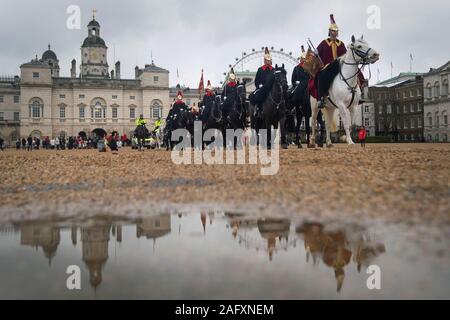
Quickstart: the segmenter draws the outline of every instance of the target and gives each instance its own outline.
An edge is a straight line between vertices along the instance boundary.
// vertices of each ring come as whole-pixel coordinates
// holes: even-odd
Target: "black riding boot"
[[[318,107],[319,109],[323,109],[325,106],[325,97],[321,97],[318,103]]]

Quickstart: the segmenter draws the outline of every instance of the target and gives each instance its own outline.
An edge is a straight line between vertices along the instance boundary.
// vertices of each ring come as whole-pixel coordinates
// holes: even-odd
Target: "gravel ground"
[[[67,216],[102,213],[116,215],[130,215],[149,210],[162,211],[172,207],[212,206],[233,210],[243,209],[271,215],[284,214],[293,214],[326,218],[377,218],[388,221],[437,225],[450,224],[450,144],[368,144],[364,150],[358,145],[350,147],[342,144],[330,149],[298,149],[293,146],[288,150],[280,150],[280,168],[278,174],[271,176],[260,176],[260,165],[175,165],[171,160],[170,153],[162,150],[148,150],[140,152],[126,148],[120,150],[118,154],[100,153],[95,150],[40,150],[32,152],[9,150],[0,153],[0,221],[58,215]]]

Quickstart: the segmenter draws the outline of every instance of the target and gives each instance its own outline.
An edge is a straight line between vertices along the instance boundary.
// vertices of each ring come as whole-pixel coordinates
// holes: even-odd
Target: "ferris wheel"
[[[234,62],[228,65],[228,71],[223,73],[225,80],[221,82],[221,84],[225,83],[226,78],[230,69],[233,68],[236,72],[244,71],[245,66],[257,60],[262,61],[264,54],[264,48],[266,47],[261,47],[261,49],[257,50],[253,48],[249,53],[246,52],[242,52],[241,57],[236,57]],[[296,57],[292,52],[285,52],[283,48],[277,49],[270,47],[270,52],[275,63],[285,63],[289,67],[293,67],[297,65],[300,61],[300,57]]]

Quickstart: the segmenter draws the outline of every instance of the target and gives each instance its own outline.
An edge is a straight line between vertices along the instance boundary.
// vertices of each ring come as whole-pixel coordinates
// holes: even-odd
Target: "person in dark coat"
[[[208,80],[206,89],[205,94],[206,95],[203,96],[202,105],[201,119],[204,124],[208,119],[210,114],[211,105],[211,102],[213,102],[215,98],[215,93],[212,88],[210,80]]]
[[[255,90],[249,97],[251,103],[256,106],[257,113],[261,113],[259,112],[262,111],[262,105],[267,97],[269,93],[272,85],[268,82],[274,77],[272,77],[274,73],[274,69],[272,65],[272,58],[270,53],[267,47],[265,47],[264,61],[264,65],[258,68],[255,78]]]
[[[27,139],[27,151],[32,151],[33,145],[33,139],[30,134]]]
[[[24,138],[23,137],[21,143],[22,141],[22,149],[26,149],[27,140]]]
[[[227,99],[232,99],[236,97],[237,95],[237,81],[235,73],[233,68],[232,67],[229,73],[227,82],[221,94],[221,99],[223,103],[222,106],[222,114],[224,119],[227,119],[228,115],[230,111],[230,107],[232,107],[232,103],[228,102],[227,103]]]

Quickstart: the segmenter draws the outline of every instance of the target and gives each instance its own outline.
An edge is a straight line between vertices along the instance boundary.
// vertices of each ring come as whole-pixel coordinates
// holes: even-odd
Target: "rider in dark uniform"
[[[227,83],[224,88],[221,95],[221,99],[223,103],[222,105],[223,107],[222,111],[224,120],[225,118],[226,120],[229,113],[228,107],[231,105],[226,101],[227,97],[233,97],[237,95],[237,85],[236,76],[233,69],[232,67],[229,73]]]
[[[262,105],[266,98],[269,92],[270,88],[267,88],[268,80],[273,75],[274,69],[272,65],[272,58],[269,51],[267,47],[265,47],[264,61],[264,65],[258,68],[255,78],[255,85],[256,89],[251,95],[250,99],[252,103],[256,106],[256,110],[257,114],[260,114],[262,110]]]
[[[291,79],[293,89],[294,87],[293,94],[294,102],[298,103],[303,96],[301,95],[306,94],[307,89],[310,76],[303,67],[304,62],[306,57],[306,53],[303,44],[301,48],[302,53],[300,61],[298,65],[294,67]]]
[[[207,120],[208,120],[210,112],[211,104],[212,100],[213,102],[215,98],[215,93],[212,88],[210,80],[208,80],[206,89],[205,94],[203,97],[202,103],[202,107],[203,109],[201,113],[201,119],[204,124]]]

